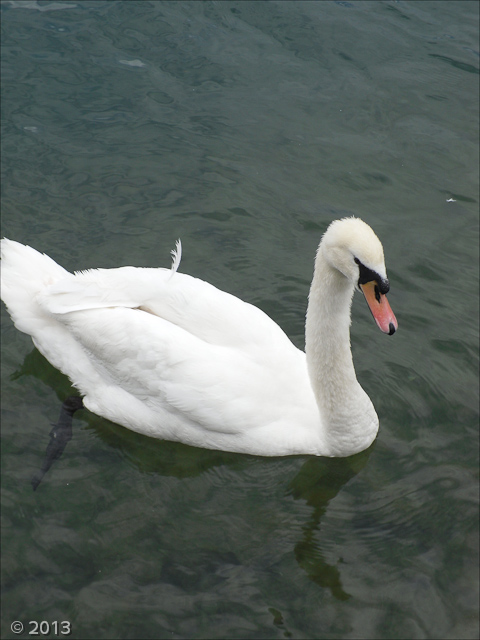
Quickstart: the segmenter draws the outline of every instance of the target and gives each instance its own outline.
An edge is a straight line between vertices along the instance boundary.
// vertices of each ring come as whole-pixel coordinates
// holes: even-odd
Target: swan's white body
[[[31,335],[38,350],[56,367],[66,374],[79,390],[88,410],[145,435],[207,448],[269,456],[304,454],[345,457],[369,447],[378,432],[378,419],[371,402],[355,378],[349,338],[351,298],[360,273],[355,258],[386,282],[382,246],[372,230],[360,220],[352,218],[332,223],[320,244],[310,294],[306,325],[306,354],[295,347],[277,324],[257,308],[201,280],[177,272],[178,255],[173,269],[124,267],[106,270],[102,269],[70,274],[48,257],[31,248],[9,240],[2,240],[2,297],[18,329]]]

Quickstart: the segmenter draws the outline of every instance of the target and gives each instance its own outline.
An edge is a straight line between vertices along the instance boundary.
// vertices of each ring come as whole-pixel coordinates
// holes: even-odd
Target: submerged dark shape
[[[69,396],[63,403],[59,418],[57,423],[53,423],[53,427],[50,433],[50,441],[47,447],[44,461],[40,471],[33,476],[31,482],[34,492],[39,485],[45,474],[49,469],[55,460],[59,458],[63,452],[67,444],[72,439],[72,418],[75,411],[83,408],[82,398],[75,396]]]

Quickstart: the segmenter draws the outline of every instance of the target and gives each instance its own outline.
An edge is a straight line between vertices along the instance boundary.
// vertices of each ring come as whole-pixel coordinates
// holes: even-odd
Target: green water
[[[74,420],[74,437],[34,494],[29,480],[42,463],[50,427],[71,387],[33,348],[30,338],[16,330],[2,304],[2,638],[29,637],[35,621],[52,625],[45,637],[58,637],[52,622],[70,621],[73,638],[400,638],[478,638],[478,2],[2,2],[2,234],[46,252],[69,270],[124,265],[167,266],[177,237],[183,242],[182,269],[263,308],[302,349],[304,316],[316,245],[332,218],[358,214],[374,228],[384,245],[391,288],[389,299],[400,325],[392,339],[379,333],[359,295],[353,305],[352,344],[358,377],[375,404],[382,426],[371,450],[342,461],[301,457],[269,459],[207,451],[141,437],[84,411]],[[25,624],[21,635],[10,631],[13,620]]]

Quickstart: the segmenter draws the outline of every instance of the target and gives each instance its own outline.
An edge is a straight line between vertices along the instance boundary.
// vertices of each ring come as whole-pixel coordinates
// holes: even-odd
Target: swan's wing
[[[290,343],[288,353],[264,349],[261,359],[230,346],[210,344],[162,318],[140,310],[117,308],[77,311],[64,315],[63,322],[88,358],[95,375],[84,378],[80,372],[74,382],[86,396],[85,404],[91,410],[129,428],[152,435],[208,447],[208,438],[218,447],[218,437],[244,437],[252,428],[271,424],[283,418],[290,391],[289,378],[293,367],[304,368],[303,355]],[[73,377],[71,368],[64,372]],[[279,365],[278,357],[286,367]]]
[[[101,269],[81,272],[62,279],[43,290],[39,297],[39,302],[48,312],[58,315],[80,311],[110,308],[121,308],[140,309],[165,320],[183,329],[187,332],[212,344],[237,347],[249,345],[253,348],[279,342],[291,345],[290,340],[277,324],[258,308],[199,279],[184,274],[174,273],[166,269],[123,267],[116,269]]]

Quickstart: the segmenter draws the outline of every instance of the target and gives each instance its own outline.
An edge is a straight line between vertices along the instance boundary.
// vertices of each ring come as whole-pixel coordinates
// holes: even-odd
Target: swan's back
[[[140,268],[127,266],[113,269],[94,269],[71,274],[46,255],[14,241],[3,239],[1,243],[2,267],[2,297],[18,329],[34,336],[46,319],[61,321],[62,316],[75,312],[109,308],[125,308],[142,310],[170,322],[209,343],[235,347],[240,345],[263,346],[279,341],[291,343],[288,337],[269,317],[256,307],[197,278],[162,268]]]
[[[284,332],[260,309],[198,278],[161,268],[139,268],[126,266],[114,269],[97,269],[81,272],[63,279],[43,290],[39,297],[40,304],[54,314],[58,314],[114,307],[138,309],[163,319],[185,330],[210,344],[245,348],[271,344],[275,341],[290,341]]]

